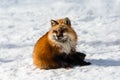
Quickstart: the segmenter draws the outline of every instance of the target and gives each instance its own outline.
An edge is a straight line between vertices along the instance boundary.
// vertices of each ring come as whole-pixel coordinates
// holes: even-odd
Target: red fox
[[[51,29],[44,35],[39,39],[35,45],[33,53],[33,62],[38,68],[43,69],[50,69],[61,68],[70,67],[74,65],[87,65],[91,64],[89,62],[85,62],[84,59],[86,55],[82,53],[76,52],[77,36],[76,32],[73,29],[71,25],[71,21],[67,17],[63,19],[53,20],[51,20]]]

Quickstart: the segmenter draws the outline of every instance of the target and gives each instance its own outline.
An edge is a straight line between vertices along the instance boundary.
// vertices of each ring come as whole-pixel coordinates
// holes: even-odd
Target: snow
[[[120,23],[120,0],[0,0],[0,80],[119,80],[120,78]],[[52,19],[65,18],[63,17],[68,17],[71,19],[73,27],[77,33],[78,35],[78,41],[77,50],[83,52],[87,55],[86,60],[92,63],[92,65],[88,66],[82,66],[84,67],[77,66],[73,68],[68,69],[60,68],[61,69],[42,70],[38,69],[33,65],[32,60],[32,53],[35,42],[44,34],[49,30],[50,26],[50,20]]]

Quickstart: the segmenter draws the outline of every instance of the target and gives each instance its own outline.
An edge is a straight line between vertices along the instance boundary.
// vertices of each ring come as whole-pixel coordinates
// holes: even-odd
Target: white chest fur
[[[76,44],[74,41],[68,40],[67,42],[63,43],[57,43],[59,44],[61,48],[60,52],[64,52],[64,53],[68,54],[72,51],[70,50],[75,50]]]

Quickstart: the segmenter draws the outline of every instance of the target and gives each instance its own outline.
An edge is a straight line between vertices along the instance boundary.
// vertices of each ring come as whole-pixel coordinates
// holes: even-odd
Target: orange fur
[[[58,55],[60,55],[64,53],[70,54],[71,52],[72,51],[76,51],[75,46],[76,48],[77,40],[77,36],[75,32],[72,28],[70,23],[69,22],[68,18],[63,18],[65,19],[59,19],[55,22],[58,22],[54,24],[54,23],[50,25],[52,26],[50,30],[43,36],[39,39],[35,45],[33,53],[33,63],[39,68],[44,69],[57,68],[61,67],[61,64],[56,61],[55,58]],[[65,32],[65,36],[66,34],[69,40],[69,36],[70,38],[70,39],[67,43],[67,40],[64,44],[64,42],[55,41],[57,40],[53,39],[53,34],[57,35],[55,34],[57,33],[53,33],[53,30],[57,30],[61,27],[59,26],[62,26],[68,29]],[[68,19],[68,23],[63,22],[66,21],[67,21]]]

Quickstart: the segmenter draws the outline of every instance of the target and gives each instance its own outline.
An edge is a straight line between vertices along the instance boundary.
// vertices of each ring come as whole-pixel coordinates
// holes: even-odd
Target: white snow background
[[[0,80],[120,80],[120,0],[0,0]],[[75,67],[70,69],[66,69],[62,68],[58,69],[44,70],[36,69],[32,62],[32,53],[34,45],[38,39],[48,31],[50,27],[50,20],[53,19],[63,18],[68,16],[71,20],[73,28],[74,28],[78,35],[79,40],[78,41],[77,50],[81,52],[83,52],[87,55],[86,60],[92,63],[92,65],[88,66],[81,66],[83,67],[77,66]]]

